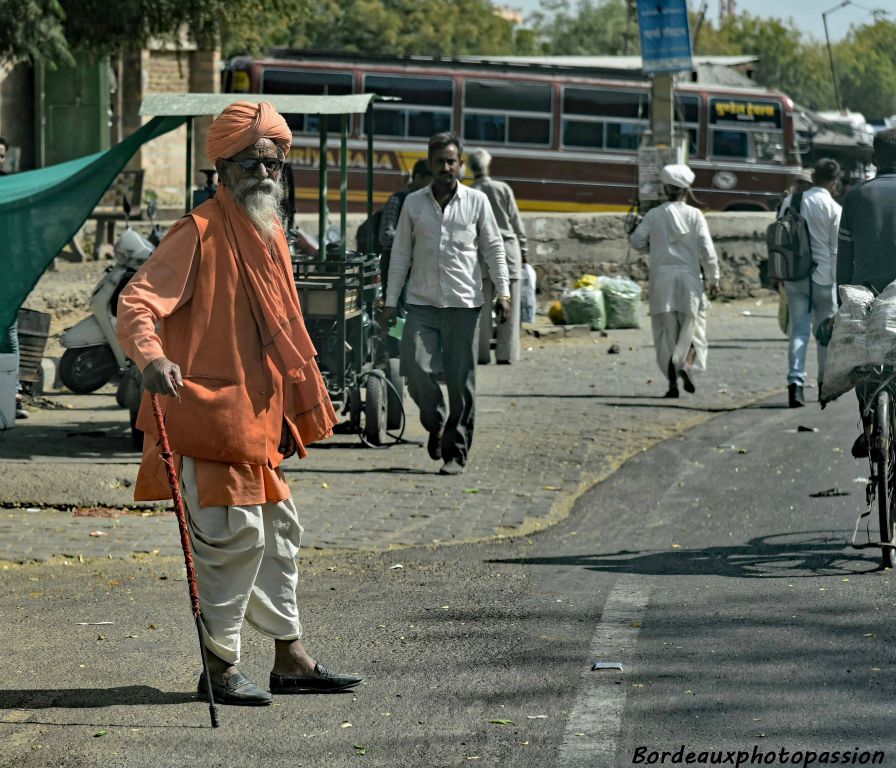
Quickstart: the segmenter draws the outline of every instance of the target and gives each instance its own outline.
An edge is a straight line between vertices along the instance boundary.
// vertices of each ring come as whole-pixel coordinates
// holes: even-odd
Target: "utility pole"
[[[840,95],[838,82],[835,69],[827,22],[827,16],[832,13],[845,7],[852,4],[850,0],[843,0],[838,5],[822,13],[823,22],[829,60],[832,76],[836,106],[839,112],[843,112],[843,107]]]

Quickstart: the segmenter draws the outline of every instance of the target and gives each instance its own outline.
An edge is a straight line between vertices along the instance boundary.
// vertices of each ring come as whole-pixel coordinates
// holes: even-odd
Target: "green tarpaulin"
[[[155,117],[126,139],[109,150],[43,169],[0,177],[0,345],[5,341],[6,331],[16,317],[18,310],[53,259],[73,238],[118,174],[142,144],[176,128],[185,122],[185,117]]]

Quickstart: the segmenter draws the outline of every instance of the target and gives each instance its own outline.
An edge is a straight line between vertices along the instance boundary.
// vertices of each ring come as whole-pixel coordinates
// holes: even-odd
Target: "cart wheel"
[[[403,411],[404,391],[404,380],[400,373],[400,360],[396,358],[389,358],[386,373],[387,380],[392,386],[387,388],[387,404],[387,426],[390,431],[400,429],[404,419]]]
[[[350,387],[349,394],[349,422],[353,431],[358,432],[360,429],[362,406],[361,394],[358,386]]]
[[[366,378],[365,418],[364,436],[372,445],[382,445],[386,439],[386,422],[387,400],[384,381],[379,376],[371,375]]]

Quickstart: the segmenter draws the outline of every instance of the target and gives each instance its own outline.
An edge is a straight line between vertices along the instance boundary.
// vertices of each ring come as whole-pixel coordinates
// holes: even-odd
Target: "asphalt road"
[[[824,751],[884,750],[884,765],[896,765],[893,734],[896,584],[891,571],[880,571],[877,550],[851,550],[847,543],[863,501],[866,467],[845,455],[855,432],[854,404],[847,398],[828,409],[787,410],[782,398],[716,418],[637,457],[580,499],[569,518],[541,534],[482,544],[380,553],[308,552],[302,563],[302,601],[308,648],[326,664],[367,677],[355,694],[279,698],[269,710],[222,708],[222,728],[208,729],[207,707],[192,698],[199,663],[180,562],[162,558],[9,567],[0,583],[0,642],[5,650],[0,696],[0,765],[33,768],[48,766],[300,766],[326,768],[361,765],[424,768],[464,765],[577,768],[647,764],[651,752],[701,751],[737,752]],[[268,642],[246,630],[243,671],[263,684],[271,664]],[[591,671],[594,661],[621,662],[623,670]],[[811,497],[830,488],[847,495]]]

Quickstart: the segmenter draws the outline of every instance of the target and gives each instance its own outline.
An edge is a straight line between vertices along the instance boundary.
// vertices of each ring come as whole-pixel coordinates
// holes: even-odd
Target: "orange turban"
[[[228,158],[253,145],[263,138],[270,139],[286,153],[290,148],[292,140],[292,133],[285,120],[269,102],[256,103],[245,101],[240,101],[229,105],[212,123],[207,134],[207,154],[213,163],[220,158]]]

